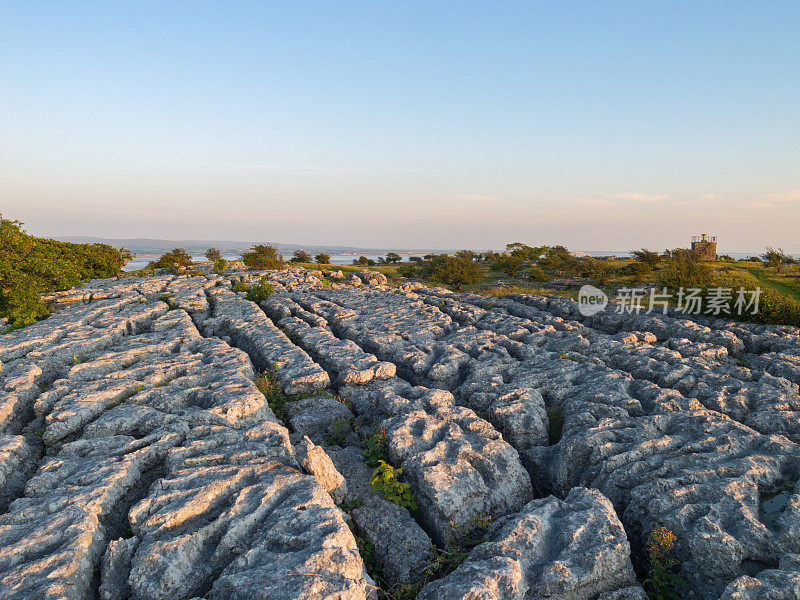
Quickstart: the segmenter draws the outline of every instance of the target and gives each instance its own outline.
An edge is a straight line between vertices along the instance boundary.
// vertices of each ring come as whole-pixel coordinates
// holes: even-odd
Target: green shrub
[[[529,281],[541,283],[547,281],[549,278],[543,269],[537,266],[533,266],[530,270],[528,276]]]
[[[256,303],[260,303],[274,293],[274,287],[270,284],[267,276],[265,276],[260,279],[259,283],[247,288],[246,299]]]
[[[631,254],[636,260],[647,265],[652,269],[661,261],[662,257],[658,252],[642,248],[643,249],[631,251]]]
[[[289,262],[292,263],[311,263],[312,259],[311,255],[307,252],[303,250],[295,250],[292,257]]]
[[[483,279],[484,273],[482,267],[476,262],[460,257],[456,257],[445,254],[439,254],[425,261],[419,268],[420,276],[442,284],[449,285],[457,289],[461,289],[465,285],[477,283]]]
[[[572,255],[565,246],[554,246],[545,248],[543,257],[539,259],[538,265],[547,271],[566,276],[572,276],[581,272],[583,268],[582,261]]]
[[[366,463],[370,467],[374,468],[378,467],[381,461],[388,462],[388,448],[386,438],[385,429],[381,426],[365,440],[365,447],[362,453]]]
[[[40,300],[40,294],[68,289],[92,279],[119,276],[122,268],[132,256],[125,248],[119,249],[103,244],[76,244],[31,236],[24,231],[20,222],[4,219],[0,216],[0,316],[6,317],[13,328],[29,325],[51,313],[50,309]]]
[[[712,278],[712,272],[699,253],[688,249],[675,249],[668,253],[663,269],[659,272],[658,281],[659,285],[674,289],[681,288],[702,288],[708,285]]]
[[[242,255],[242,260],[246,267],[253,270],[270,270],[279,269],[285,266],[283,257],[274,246],[258,244],[252,247],[251,251],[247,252]]]
[[[222,258],[222,253],[219,249],[215,247],[210,247],[205,253],[205,257],[210,261],[215,263]]]
[[[156,261],[151,261],[148,265],[152,268],[162,268],[181,269],[192,265],[192,259],[187,251],[181,248],[176,248],[165,253]]]
[[[212,271],[217,274],[223,274],[225,270],[227,265],[227,261],[221,257],[216,259],[215,259]]]
[[[511,277],[515,276],[522,267],[523,263],[523,257],[519,255],[509,254],[500,254],[495,258],[490,267],[492,271],[501,272]]]
[[[322,253],[315,255],[314,259],[317,264],[330,264],[330,255]]]
[[[370,482],[372,488],[383,493],[386,500],[393,502],[412,511],[418,510],[418,506],[412,494],[408,484],[400,481],[399,477],[402,473],[402,469],[396,468],[382,460],[378,460],[378,465],[373,472]]]

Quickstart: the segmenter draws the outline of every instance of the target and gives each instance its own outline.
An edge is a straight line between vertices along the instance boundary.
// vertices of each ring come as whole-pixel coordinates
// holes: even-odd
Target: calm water
[[[132,271],[144,268],[149,262],[157,259],[157,257],[147,256],[136,256],[124,268],[125,271]],[[354,259],[362,255],[355,255],[349,254],[347,255],[335,254],[331,256],[331,264],[335,264],[350,265]],[[208,261],[205,257],[201,255],[192,256],[193,261],[197,262]],[[367,258],[377,261],[380,255],[374,254],[367,254]],[[224,256],[226,260],[234,260],[241,257],[238,255]],[[409,255],[403,255],[405,260]],[[285,255],[285,258],[290,257]]]
[[[156,259],[158,257],[144,256],[133,258],[124,268],[125,271],[131,271],[140,269],[146,267],[149,261]],[[349,254],[331,254],[331,264],[350,265],[354,259],[358,258],[361,255]],[[579,255],[587,255],[599,257],[604,256],[610,256],[629,257],[631,252],[613,251],[589,251],[585,252],[575,252]],[[748,258],[754,253],[728,253],[733,259]],[[193,261],[200,262],[208,260],[203,255],[197,255],[192,257]],[[379,254],[367,254],[367,258],[377,261]],[[241,257],[238,255],[224,256],[228,260],[234,260]],[[402,254],[404,262],[408,258],[409,254]],[[800,259],[800,254],[792,254],[793,258]]]

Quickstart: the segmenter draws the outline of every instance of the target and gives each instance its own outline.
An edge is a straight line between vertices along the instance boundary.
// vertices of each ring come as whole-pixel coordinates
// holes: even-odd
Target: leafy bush
[[[419,268],[419,274],[436,282],[452,286],[457,289],[461,289],[465,285],[477,283],[483,279],[483,270],[480,265],[473,261],[444,254],[436,255],[422,263]]]
[[[398,254],[394,252],[389,252],[386,254],[385,261],[388,263],[392,264],[400,262],[403,258]]]
[[[278,253],[277,249],[272,246],[257,244],[252,247],[251,251],[244,253],[242,256],[243,263],[250,269],[255,270],[270,270],[282,268],[285,264],[282,255]]]
[[[544,271],[544,270],[537,266],[532,266],[527,277],[529,281],[541,283],[549,279],[548,275]]]
[[[91,279],[112,277],[120,274],[122,268],[132,256],[125,248],[117,249],[105,244],[76,244],[31,236],[24,231],[20,222],[4,219],[0,215],[0,315],[7,318],[12,326],[17,327],[28,325],[48,315],[51,311],[40,299],[39,294],[68,289]]]
[[[635,282],[639,283],[643,282],[645,278],[652,273],[653,268],[648,262],[634,261],[620,267],[617,271],[619,275],[632,277]]]
[[[330,264],[330,255],[324,253],[320,253],[315,256],[314,259],[317,264]]]
[[[265,276],[260,279],[259,283],[247,288],[246,299],[256,303],[259,303],[267,298],[275,292],[274,287],[270,284],[267,276]]]
[[[312,261],[311,255],[307,252],[303,250],[295,250],[292,257],[289,262],[292,263],[311,263]]]
[[[223,274],[225,270],[227,265],[227,261],[220,257],[215,260],[213,267],[213,272],[219,274]]]
[[[522,268],[523,262],[522,256],[510,254],[500,254],[495,258],[490,267],[492,271],[501,272],[511,277],[515,276],[518,271]]]
[[[352,262],[353,265],[360,265],[364,266],[369,264],[369,259],[365,256],[361,256],[357,259],[354,259]]]
[[[651,270],[660,262],[662,258],[658,252],[643,248],[641,249],[632,251],[631,254],[636,260],[650,266]]]
[[[506,252],[514,256],[518,256],[527,261],[536,261],[545,253],[549,246],[530,247],[531,246],[518,242],[506,244]]]
[[[650,600],[680,600],[680,596],[675,588],[688,585],[677,573],[680,567],[680,562],[673,555],[674,545],[677,537],[666,527],[658,527],[648,534],[646,546],[649,562],[649,569],[648,578],[643,582]]]
[[[608,261],[589,258],[584,261],[584,272],[587,277],[595,277],[600,285],[606,285],[609,279],[615,272],[614,266]]]
[[[658,281],[659,285],[671,288],[702,288],[710,283],[712,276],[711,269],[702,259],[700,254],[692,250],[679,248],[669,252],[663,268],[659,274]]]
[[[553,272],[565,276],[572,276],[581,272],[582,268],[581,260],[571,255],[566,247],[562,246],[554,246],[548,247],[544,250],[544,256],[539,261],[539,266],[547,271]]]
[[[365,447],[362,453],[366,464],[370,467],[374,468],[378,467],[381,461],[388,461],[388,448],[386,440],[385,428],[379,428],[365,440]]]
[[[165,253],[156,261],[151,261],[148,265],[152,268],[162,268],[181,269],[192,265],[192,258],[187,251],[181,248],[176,248]]]
[[[219,249],[215,247],[211,247],[205,252],[205,256],[209,261],[214,262],[218,261],[218,260],[222,259],[222,253]]]
[[[766,251],[761,257],[766,266],[775,268],[780,273],[783,266],[795,263],[794,259],[783,251],[783,249],[775,249],[768,246]]]
[[[386,500],[407,508],[412,511],[418,510],[418,506],[412,494],[408,484],[400,481],[399,477],[402,473],[402,469],[396,468],[382,460],[379,460],[378,465],[373,472],[370,482],[372,488],[378,491],[382,491]]]

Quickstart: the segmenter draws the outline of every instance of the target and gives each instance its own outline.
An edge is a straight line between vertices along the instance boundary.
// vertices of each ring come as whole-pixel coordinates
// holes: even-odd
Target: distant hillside
[[[118,247],[123,246],[140,256],[157,256],[168,250],[175,248],[183,248],[192,255],[202,254],[210,247],[214,246],[220,249],[223,254],[238,254],[250,248],[255,243],[264,243],[275,246],[281,253],[290,254],[295,250],[302,249],[311,253],[344,254],[382,254],[388,251],[393,251],[403,253],[419,253],[442,252],[442,250],[419,249],[363,248],[347,246],[335,246],[292,244],[259,241],[253,242],[222,240],[170,240],[143,238],[134,238],[124,239],[77,236],[65,236],[54,238],[63,241],[78,243],[100,243]]]

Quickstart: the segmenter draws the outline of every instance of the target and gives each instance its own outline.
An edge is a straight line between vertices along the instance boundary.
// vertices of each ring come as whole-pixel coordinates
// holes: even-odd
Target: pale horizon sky
[[[769,245],[800,253],[800,2],[711,2],[352,2],[8,2],[0,0],[0,210],[5,218],[19,219],[36,235],[252,240],[390,248],[498,248],[511,241],[564,245],[577,250],[665,249],[687,245],[692,234],[718,234],[721,252],[756,252]]]

